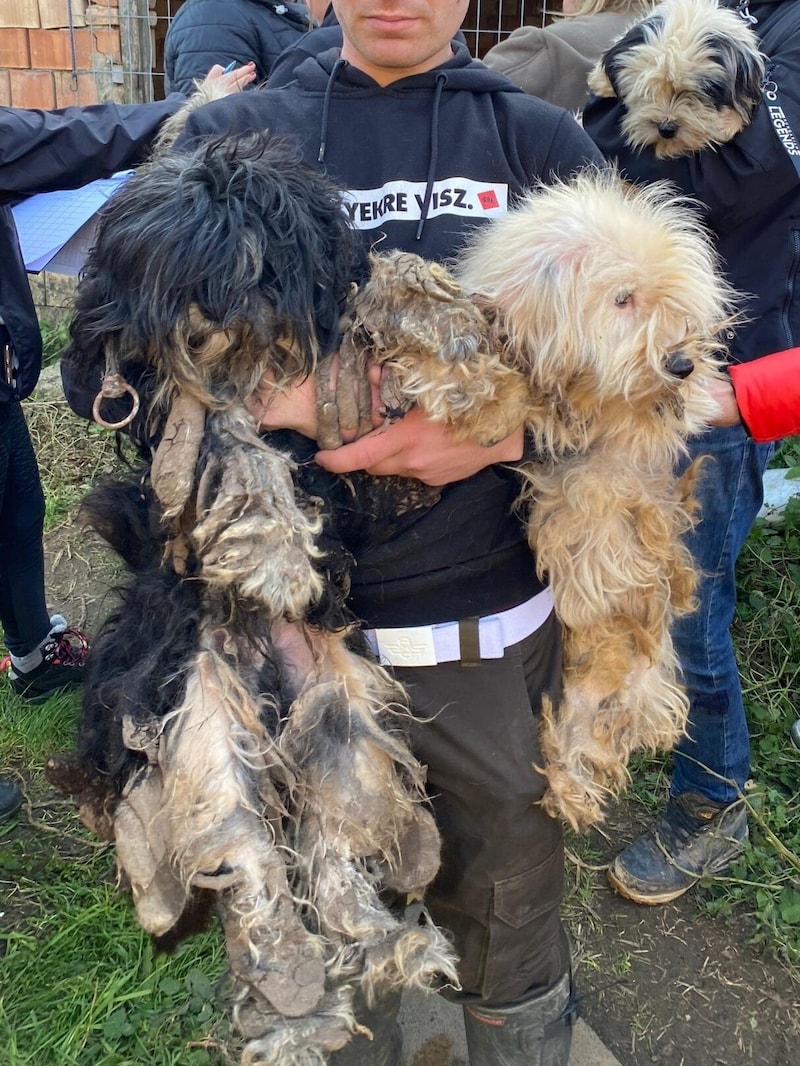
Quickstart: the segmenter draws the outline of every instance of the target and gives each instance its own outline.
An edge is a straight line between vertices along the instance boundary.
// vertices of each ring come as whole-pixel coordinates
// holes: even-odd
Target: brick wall
[[[108,100],[124,102],[139,98],[132,88],[129,76],[130,65],[125,64],[123,56],[131,53],[130,38],[139,36],[143,23],[148,27],[145,36],[152,36],[156,23],[156,0],[0,0],[0,105],[49,109]]]

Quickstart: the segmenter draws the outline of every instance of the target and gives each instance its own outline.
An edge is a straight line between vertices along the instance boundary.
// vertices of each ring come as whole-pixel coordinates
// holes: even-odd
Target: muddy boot
[[[573,1000],[571,975],[567,974],[547,992],[520,1005],[503,1010],[465,1007],[464,1012],[470,1066],[568,1066],[576,1008]]]
[[[372,1031],[372,1039],[362,1035],[354,1035],[342,1050],[334,1053],[328,1059],[329,1066],[400,1066],[402,1049],[402,1035],[397,1019],[401,1003],[401,992],[393,992],[379,1000],[373,1008],[369,1008],[359,993],[355,995],[354,1010],[358,1022]]]
[[[703,877],[722,873],[744,849],[748,840],[747,811],[743,803],[738,801],[728,806],[716,803],[697,793],[688,791],[669,799],[666,810],[647,832],[618,855],[608,867],[608,879],[615,891],[636,903],[651,905],[667,903],[683,895]]]

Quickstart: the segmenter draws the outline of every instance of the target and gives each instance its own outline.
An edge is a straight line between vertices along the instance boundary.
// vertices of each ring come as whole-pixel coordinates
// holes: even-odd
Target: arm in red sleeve
[[[742,419],[755,441],[765,442],[800,433],[800,348],[793,348],[743,364],[730,365],[729,371]]]

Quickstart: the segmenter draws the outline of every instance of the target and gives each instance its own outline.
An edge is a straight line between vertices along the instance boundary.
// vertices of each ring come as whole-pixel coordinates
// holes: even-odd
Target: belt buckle
[[[375,635],[380,661],[384,665],[390,665],[399,667],[430,666],[437,665],[437,660],[432,626],[419,626],[421,627],[383,628],[375,630]]]

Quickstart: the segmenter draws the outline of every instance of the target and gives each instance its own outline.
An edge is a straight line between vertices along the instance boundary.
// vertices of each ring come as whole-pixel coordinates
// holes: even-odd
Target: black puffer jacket
[[[167,90],[190,93],[195,79],[204,77],[216,62],[226,67],[231,61],[241,65],[252,60],[256,65],[256,84],[265,80],[279,54],[294,43],[313,26],[309,11],[304,3],[283,3],[278,0],[186,0],[171,22],[165,41],[165,69]]]
[[[769,353],[800,345],[800,0],[762,0],[750,3],[749,12],[758,20],[755,29],[767,59],[765,97],[748,126],[726,145],[673,160],[657,160],[651,149],[633,150],[624,143],[619,127],[626,108],[615,99],[590,97],[583,114],[583,126],[606,157],[618,163],[626,176],[641,183],[666,178],[701,203],[730,281],[745,296],[744,309],[748,320],[737,329],[730,351],[732,362],[745,362]]]

